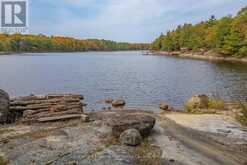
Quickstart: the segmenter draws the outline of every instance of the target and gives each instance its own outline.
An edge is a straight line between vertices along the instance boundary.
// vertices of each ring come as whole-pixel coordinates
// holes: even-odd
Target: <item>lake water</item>
[[[247,65],[238,63],[215,62],[176,58],[160,56],[143,56],[141,52],[88,52],[84,53],[56,53],[38,54],[40,53],[19,55],[0,56],[0,88],[6,90],[12,97],[17,96],[24,96],[32,94],[65,93],[80,93],[84,95],[86,101],[89,105],[86,110],[96,109],[99,108],[99,102],[106,98],[122,98],[126,100],[129,107],[157,107],[161,101],[165,101],[176,107],[182,107],[185,101],[195,94],[208,94],[231,100],[247,100]]]

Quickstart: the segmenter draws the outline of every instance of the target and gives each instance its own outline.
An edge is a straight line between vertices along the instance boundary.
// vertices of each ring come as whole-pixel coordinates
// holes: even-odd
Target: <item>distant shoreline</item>
[[[118,52],[123,51],[121,52],[140,51],[148,51],[146,50],[108,50],[110,51],[104,50],[94,50],[96,51],[91,50],[89,51],[42,51],[38,52],[40,51],[34,52],[0,52],[0,56],[3,55],[13,55],[26,54],[41,53],[79,53],[94,52]]]
[[[171,56],[185,58],[197,59],[204,60],[221,61],[238,62],[247,63],[247,58],[240,58],[228,57],[218,56],[211,54],[192,53],[184,52],[175,51],[177,52],[158,51],[154,51],[150,54],[152,55],[169,56]]]

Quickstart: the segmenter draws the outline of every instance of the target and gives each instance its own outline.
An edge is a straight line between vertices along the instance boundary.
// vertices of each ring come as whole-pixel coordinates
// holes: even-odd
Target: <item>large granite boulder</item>
[[[110,120],[110,124],[112,128],[112,133],[114,137],[119,137],[121,133],[129,129],[137,129],[143,137],[145,137],[149,135],[155,124],[156,119],[152,117],[147,115],[140,114],[136,115],[132,114],[123,114],[122,116],[114,118],[111,122]]]
[[[111,133],[114,137],[119,138],[121,134],[125,131],[129,129],[137,129],[143,137],[147,137],[151,132],[156,122],[156,121],[155,117],[153,117],[147,112],[140,111],[136,110],[124,110],[120,111],[105,111],[94,113],[89,113],[89,116],[92,121],[102,121],[100,122],[104,124],[103,125],[111,128]]]
[[[9,103],[10,101],[8,93],[7,93],[4,91],[0,89],[0,124],[3,124],[7,122],[9,111]]]
[[[124,131],[120,136],[120,141],[122,145],[131,146],[136,146],[140,144],[141,144],[142,140],[142,137],[139,131],[135,129],[131,129]]]
[[[209,107],[209,97],[205,95],[198,95],[194,96],[190,99],[187,101],[186,105],[185,105],[188,112],[194,112],[192,113],[198,112],[202,112],[200,111],[207,110]]]

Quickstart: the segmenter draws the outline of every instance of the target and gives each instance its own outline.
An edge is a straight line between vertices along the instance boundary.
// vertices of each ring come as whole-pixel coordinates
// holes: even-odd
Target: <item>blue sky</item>
[[[95,38],[119,41],[136,42],[151,42],[161,33],[174,28],[178,25],[186,22],[195,23],[208,18],[213,14],[218,18],[230,14],[234,15],[239,10],[247,4],[247,0],[29,0],[30,4],[30,32],[36,34],[56,35],[69,36],[79,38]]]

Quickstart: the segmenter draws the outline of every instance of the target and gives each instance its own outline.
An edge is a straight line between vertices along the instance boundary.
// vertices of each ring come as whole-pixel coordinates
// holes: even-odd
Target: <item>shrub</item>
[[[236,115],[236,119],[243,125],[247,126],[247,105],[243,103],[240,102],[239,106],[240,104],[240,113],[237,113]]]
[[[0,165],[7,165],[8,163],[0,154]]]
[[[216,99],[210,99],[209,102],[209,109],[222,110],[226,109],[225,108],[225,105],[224,101]]]

